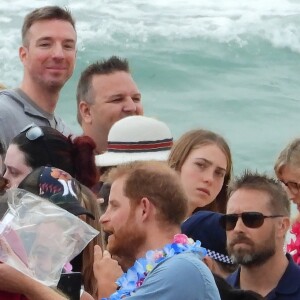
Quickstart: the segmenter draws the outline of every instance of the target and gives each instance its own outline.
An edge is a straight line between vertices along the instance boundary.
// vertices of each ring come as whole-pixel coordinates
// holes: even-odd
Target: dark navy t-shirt
[[[295,264],[291,256],[288,253],[287,256],[289,263],[283,275],[279,281],[277,286],[265,297],[268,300],[300,300],[300,267]],[[240,288],[240,268],[238,270],[231,274],[226,280],[230,285],[236,288]]]

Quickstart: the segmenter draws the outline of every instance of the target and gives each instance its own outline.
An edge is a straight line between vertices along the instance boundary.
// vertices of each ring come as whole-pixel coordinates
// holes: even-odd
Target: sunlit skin
[[[9,180],[9,186],[10,188],[17,187],[20,183],[32,170],[32,168],[28,166],[25,162],[25,157],[23,152],[19,150],[18,146],[14,144],[10,144],[7,150],[7,152],[5,158],[4,163],[6,167],[6,170],[4,174],[4,177]]]
[[[21,86],[22,90],[26,93],[43,108],[46,112],[53,112],[58,98],[58,93],[65,83],[71,76],[74,70],[76,55],[76,33],[70,22],[59,20],[43,20],[34,23],[30,28],[27,35],[27,41],[19,50],[19,55],[24,67],[24,77]],[[38,101],[37,97],[47,97],[48,94],[55,95],[54,100],[45,103],[44,99]]]
[[[129,199],[124,195],[123,190],[125,177],[121,177],[112,184],[108,205],[106,212],[101,216],[100,221],[103,227],[103,230],[109,235],[108,239],[107,248],[112,255],[122,259],[125,258],[125,263],[131,266],[134,262],[142,245],[144,244],[145,239],[145,235],[143,231],[141,231],[140,226],[137,225],[135,213],[135,208],[131,208]],[[124,265],[120,265],[124,268]]]
[[[92,81],[94,103],[90,105],[83,101],[80,103],[79,107],[83,119],[82,126],[86,134],[94,138],[97,144],[97,151],[99,152],[106,150],[108,133],[113,124],[124,117],[135,115],[143,115],[143,109],[141,101],[141,95],[130,73],[119,71],[106,75],[94,75]]]
[[[189,155],[183,164],[180,173],[181,181],[188,198],[188,215],[190,216],[197,207],[202,207],[212,202],[219,193],[222,187],[226,173],[227,163],[226,157],[222,150],[216,144],[211,144],[202,146],[191,151]]]
[[[129,199],[125,196],[121,197],[122,194],[121,185],[116,185],[116,184],[112,186],[110,193],[108,205],[106,212],[100,217],[100,222],[102,225],[105,232],[109,233],[108,244],[107,242],[107,247],[110,252],[112,251],[112,245],[115,240],[114,234],[118,232],[124,225],[127,221],[131,210],[130,205]]]
[[[251,261],[254,256],[258,255],[263,256],[268,252],[267,256],[280,247],[279,244],[275,227],[276,222],[280,222],[280,218],[266,218],[262,226],[258,228],[248,228],[243,222],[241,218],[239,218],[234,229],[227,231],[227,246],[229,254],[245,261]],[[242,188],[234,192],[230,197],[227,204],[227,214],[239,214],[243,212],[259,212],[265,215],[272,215],[269,203],[269,196],[266,192],[257,190],[245,189]]]
[[[288,165],[285,166],[280,169],[280,174],[279,179],[283,181],[284,182],[294,182],[299,184],[299,188],[300,186],[300,168],[293,167]],[[288,195],[290,200],[296,205],[299,212],[300,212],[300,192],[296,193],[292,193],[292,191],[285,185],[283,185]]]

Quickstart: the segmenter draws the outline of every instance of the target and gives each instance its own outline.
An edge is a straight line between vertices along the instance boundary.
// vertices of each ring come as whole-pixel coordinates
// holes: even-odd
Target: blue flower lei
[[[134,293],[143,283],[148,274],[160,263],[178,254],[185,252],[189,252],[198,253],[201,259],[206,255],[206,249],[201,246],[201,242],[199,241],[194,242],[192,239],[183,234],[176,234],[174,237],[173,242],[164,246],[164,248],[155,250],[151,250],[147,251],[145,256],[135,261],[135,264],[125,273],[117,279],[116,283],[119,287],[117,291],[108,298],[102,298],[102,300],[116,300],[123,299],[134,294]]]

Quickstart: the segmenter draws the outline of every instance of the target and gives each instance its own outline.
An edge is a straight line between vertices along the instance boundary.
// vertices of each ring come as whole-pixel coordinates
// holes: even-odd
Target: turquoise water
[[[299,122],[300,102],[299,72],[300,68],[300,2],[284,0],[240,0],[152,0],[114,1],[91,0],[87,2],[79,1],[14,1],[8,3],[0,2],[0,81],[11,87],[17,86],[22,76],[22,66],[18,58],[18,48],[20,41],[20,29],[24,15],[34,8],[48,4],[56,4],[68,6],[72,11],[77,21],[79,42],[78,47],[78,59],[74,75],[63,90],[57,111],[75,131],[81,132],[76,120],[75,91],[80,72],[91,62],[115,54],[129,58],[134,77],[142,93],[146,115],[156,117],[166,122],[176,138],[187,130],[198,126],[214,130],[222,134],[228,141],[232,149],[236,175],[245,168],[257,169],[263,171],[272,172],[272,165],[279,151],[292,138],[300,134]]]

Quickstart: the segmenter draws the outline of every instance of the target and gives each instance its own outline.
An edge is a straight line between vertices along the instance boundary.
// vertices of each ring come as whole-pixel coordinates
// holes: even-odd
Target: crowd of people
[[[220,134],[202,128],[188,131],[175,141],[166,123],[144,116],[141,93],[131,75],[128,60],[114,56],[92,63],[82,72],[77,88],[77,119],[83,133],[76,136],[55,111],[61,89],[73,73],[76,59],[76,22],[68,9],[57,6],[46,6],[34,10],[25,16],[19,55],[24,70],[23,79],[18,88],[8,89],[3,86],[0,92],[0,143],[1,198],[10,190],[22,189],[52,202],[76,216],[100,233],[87,244],[81,253],[62,266],[62,273],[81,273],[76,299],[184,299],[206,300],[243,299],[300,300],[300,240],[293,240],[286,246],[287,235],[291,229],[297,236],[300,219],[291,220],[291,202],[295,203],[300,214],[300,139],[295,139],[283,149],[274,165],[274,177],[247,170],[238,177],[232,177],[233,161],[229,144]],[[3,259],[0,263],[0,299],[74,299],[61,288],[66,282],[62,280],[58,287],[50,287],[12,267]],[[46,274],[54,265],[42,259],[44,254],[40,253],[40,266]],[[0,231],[1,244],[7,242]]]

